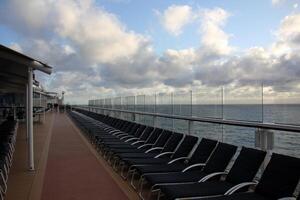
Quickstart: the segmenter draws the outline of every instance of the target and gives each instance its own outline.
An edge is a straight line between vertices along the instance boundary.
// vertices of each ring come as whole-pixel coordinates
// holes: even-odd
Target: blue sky
[[[231,15],[224,29],[227,33],[232,34],[230,41],[232,45],[242,49],[254,46],[265,46],[270,44],[274,39],[271,31],[276,30],[281,20],[287,15],[300,9],[296,9],[292,6],[299,1],[287,1],[279,5],[273,5],[271,0],[234,1],[230,0],[214,0],[204,1],[190,0],[186,1],[180,0],[154,0],[148,1],[142,0],[97,0],[95,5],[102,7],[106,10],[116,15],[129,29],[139,33],[149,35],[153,41],[155,50],[160,53],[169,48],[174,49],[181,49],[191,47],[197,47],[199,44],[199,36],[197,26],[189,25],[184,31],[184,33],[178,36],[173,36],[164,30],[158,22],[158,16],[155,14],[155,10],[162,11],[172,4],[181,5],[189,5],[194,8],[211,8],[220,7],[228,11]],[[0,43],[8,45],[21,41],[21,37],[17,32],[4,25],[0,24],[0,32],[1,36]]]
[[[263,82],[269,92],[273,94],[278,91],[283,92],[300,91],[300,57],[297,53],[300,49],[300,0],[254,0],[248,1],[218,0],[117,0],[59,0],[59,4],[52,0],[2,0],[0,4],[0,43],[34,57],[53,66],[55,72],[49,77],[38,75],[39,80],[50,90],[66,91],[66,98],[80,102],[85,101],[92,96],[107,95],[130,94],[159,91],[188,90],[195,87],[213,87],[221,85],[239,85],[251,88],[253,83]]]
[[[231,43],[240,48],[248,48],[252,46],[264,46],[269,44],[273,39],[271,34],[271,30],[275,30],[279,25],[280,20],[294,10],[293,6],[293,2],[286,2],[282,5],[278,6],[272,4],[271,0],[255,0],[247,1],[219,0],[199,1],[167,0],[153,0],[149,1],[131,0],[119,0],[114,1],[105,0],[101,0],[97,3],[102,6],[107,10],[114,13],[131,29],[135,30],[136,32],[149,34],[154,41],[155,47],[159,53],[168,48],[180,49],[192,46],[198,46],[199,41],[199,37],[197,33],[197,27],[189,26],[180,37],[170,36],[157,22],[157,17],[154,12],[154,10],[162,11],[172,4],[185,5],[189,5],[195,8],[211,8],[220,7],[230,12],[232,15],[225,28],[225,31],[232,34]]]

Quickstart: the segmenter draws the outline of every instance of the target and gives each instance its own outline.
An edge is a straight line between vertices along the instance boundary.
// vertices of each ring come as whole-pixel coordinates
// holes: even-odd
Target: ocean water
[[[209,117],[214,118],[239,120],[285,124],[300,125],[300,104],[278,104],[256,105],[193,105],[192,107],[189,105],[171,105],[168,104],[164,105],[156,105],[156,112],[161,113],[188,116]],[[205,123],[195,122],[193,124],[193,133],[201,137],[205,137],[215,139],[240,146],[255,147],[255,133],[256,129],[252,128]],[[278,131],[274,131],[274,145],[273,152],[275,152],[298,157],[300,158],[300,133]],[[183,120],[175,120],[163,118],[157,118],[157,126],[163,128],[179,132],[188,133],[188,122]],[[153,117],[149,116],[137,116],[135,120],[148,125],[153,125]],[[136,107],[137,111],[155,112],[153,105],[143,105],[145,106]],[[127,118],[129,118],[133,115],[128,115]]]

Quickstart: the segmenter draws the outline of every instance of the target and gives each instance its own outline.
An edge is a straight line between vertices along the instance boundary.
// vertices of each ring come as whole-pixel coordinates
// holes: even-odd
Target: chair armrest
[[[114,130],[107,131],[112,134],[118,132],[120,132],[120,130],[112,129]]]
[[[196,167],[205,166],[205,163],[197,163],[192,165],[191,165],[182,170],[182,172],[185,172],[191,169]]]
[[[164,148],[162,147],[155,147],[150,149],[144,152],[147,153],[148,153],[152,151],[158,150],[162,150]]]
[[[254,185],[256,185],[259,183],[256,181],[252,181],[254,182],[246,182],[238,184],[234,186],[228,190],[226,191],[224,195],[230,195],[237,191],[238,190],[242,188]]]
[[[158,158],[165,155],[169,155],[170,154],[171,155],[175,153],[173,152],[164,152],[162,153],[161,153],[154,157],[154,158]]]
[[[198,181],[199,182],[204,182],[208,180],[217,176],[225,175],[229,173],[227,172],[214,172],[216,173],[212,173],[208,175],[207,175]]]
[[[168,164],[171,164],[178,161],[184,160],[188,160],[190,158],[188,157],[181,157],[174,159],[168,162]]]
[[[124,136],[128,136],[128,134],[126,133],[122,133],[115,136],[118,138],[120,138]]]
[[[114,130],[110,132],[108,132],[115,136],[118,134],[123,133],[119,130]]]
[[[133,145],[140,143],[145,143],[145,141],[143,140],[139,140],[130,144]]]
[[[140,146],[136,149],[140,149],[144,147],[151,146],[154,144],[144,144]]]
[[[122,137],[121,136],[120,140],[124,140],[129,139],[134,137],[131,135],[127,135]]]
[[[138,140],[140,138],[130,138],[124,141],[126,142],[130,142],[131,141]]]

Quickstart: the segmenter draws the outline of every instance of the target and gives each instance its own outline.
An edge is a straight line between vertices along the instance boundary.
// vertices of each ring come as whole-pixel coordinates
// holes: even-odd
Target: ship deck
[[[6,194],[6,199],[11,200],[28,199],[33,200],[44,199],[42,200],[53,199],[59,200],[62,199],[87,199],[91,200],[96,199],[119,199],[139,199],[137,195],[130,186],[111,169],[97,152],[93,148],[73,122],[69,118],[66,114],[60,113],[50,112],[46,114],[46,123],[34,123],[34,135],[35,171],[28,171],[27,162],[27,151],[26,126],[23,122],[19,124],[16,148],[14,155],[14,159],[9,176],[8,183],[8,190]]]

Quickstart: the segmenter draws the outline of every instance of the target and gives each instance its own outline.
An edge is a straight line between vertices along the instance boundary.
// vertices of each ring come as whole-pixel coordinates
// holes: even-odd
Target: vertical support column
[[[132,96],[134,97],[134,113],[136,110],[136,96]],[[133,113],[133,120],[135,123],[136,119],[136,115],[137,114]]]
[[[33,171],[34,169],[34,156],[33,131],[33,73],[32,68],[29,68],[28,71],[28,94],[27,111],[28,115],[27,116],[28,134],[28,164],[29,170]]]
[[[171,96],[171,100],[172,110],[172,114],[174,117],[174,94],[172,91]],[[174,123],[174,119],[172,119],[172,127],[173,133],[175,128]]]
[[[221,108],[222,119],[224,119],[224,86],[222,86],[221,91],[221,105],[222,103]],[[222,130],[221,135],[222,133],[221,137],[221,141],[224,142],[224,126],[222,123],[221,127],[222,125]]]
[[[120,100],[120,104],[121,110],[124,110],[123,105],[123,98],[121,95]],[[123,119],[123,112],[120,112],[120,118]]]
[[[157,95],[155,92],[154,99],[154,113],[157,113]],[[156,127],[157,127],[157,118],[155,115],[153,118],[153,126]]]
[[[192,111],[193,107],[192,104],[193,106],[193,98],[192,100],[193,94],[191,89],[190,94],[190,116],[194,115],[193,114],[193,109]],[[188,133],[190,136],[193,132],[193,121],[190,121],[189,119],[188,124]]]
[[[29,135],[29,119],[28,121],[29,117],[28,108],[29,102],[28,104],[29,100],[29,95],[28,82],[26,85],[26,103],[25,107],[26,115],[26,138],[28,141]]]
[[[257,129],[255,132],[255,147],[257,147],[261,149],[262,150],[267,151],[267,158],[263,164],[263,165],[264,170],[271,156],[271,152],[273,148],[274,144],[274,132],[270,131],[271,130],[261,129]]]

